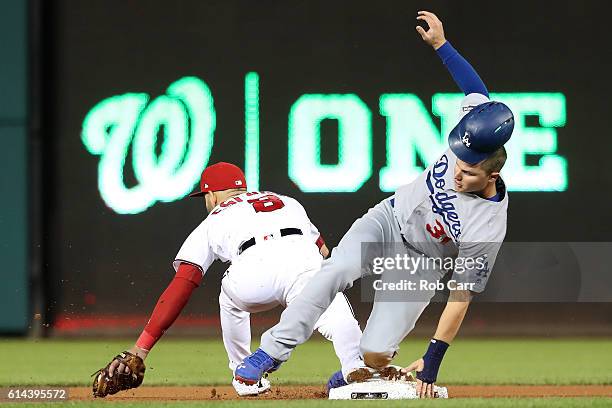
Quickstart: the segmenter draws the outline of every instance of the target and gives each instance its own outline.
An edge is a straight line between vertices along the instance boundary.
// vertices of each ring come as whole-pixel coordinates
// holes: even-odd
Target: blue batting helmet
[[[514,126],[514,118],[511,110],[504,103],[492,101],[478,105],[462,118],[455,128],[450,132],[448,140],[450,148],[459,159],[470,164],[476,164],[484,160],[502,146],[510,139]]]

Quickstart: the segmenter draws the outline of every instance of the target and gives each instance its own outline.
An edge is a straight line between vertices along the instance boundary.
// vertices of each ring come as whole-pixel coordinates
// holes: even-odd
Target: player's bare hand
[[[128,367],[116,359],[112,361],[109,367],[109,376],[112,377],[115,372],[128,374],[130,371]],[[136,346],[134,346],[127,351],[138,356],[145,360],[149,352]]]
[[[417,379],[416,393],[419,398],[435,398],[434,389],[434,383],[425,383],[421,380]],[[413,371],[419,372],[424,369],[424,361],[422,358],[415,361],[406,367],[401,370],[402,374],[407,374]]]
[[[426,31],[422,26],[416,26],[416,31],[420,34],[424,41],[430,45],[436,50],[442,46],[446,41],[444,34],[443,25],[436,15],[430,12],[426,11],[419,11],[416,19],[426,22],[430,29]]]

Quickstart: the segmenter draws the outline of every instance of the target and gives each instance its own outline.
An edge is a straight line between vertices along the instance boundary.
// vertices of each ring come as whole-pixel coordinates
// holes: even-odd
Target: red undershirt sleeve
[[[179,315],[189,299],[194,289],[199,286],[202,279],[202,273],[200,269],[193,265],[185,263],[181,263],[173,279],[160,297],[147,324],[137,341],[136,346],[145,350],[150,350],[161,337],[166,330],[171,326]]]

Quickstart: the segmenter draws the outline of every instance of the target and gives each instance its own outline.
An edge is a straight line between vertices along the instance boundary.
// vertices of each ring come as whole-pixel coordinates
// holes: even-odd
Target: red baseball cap
[[[189,197],[196,197],[203,196],[206,192],[213,191],[220,191],[230,189],[247,188],[245,176],[241,169],[232,163],[220,162],[209,166],[202,172],[200,184],[200,190],[189,195]]]

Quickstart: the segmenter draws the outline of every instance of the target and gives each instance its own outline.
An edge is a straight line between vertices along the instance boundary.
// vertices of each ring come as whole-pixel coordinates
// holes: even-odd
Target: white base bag
[[[391,380],[371,379],[364,382],[357,382],[329,390],[329,400],[389,400],[412,399],[418,399],[416,392],[416,382],[401,380]],[[436,393],[438,398],[448,398],[448,391],[446,387],[434,386],[434,393]]]

